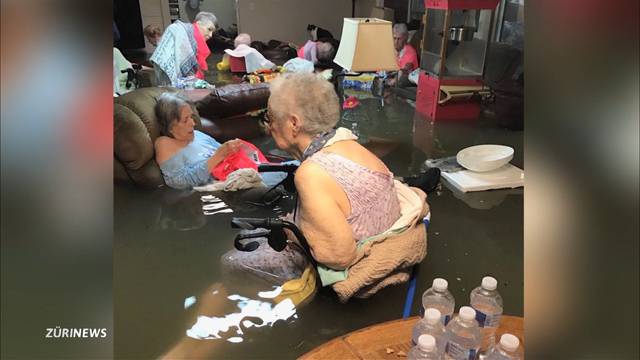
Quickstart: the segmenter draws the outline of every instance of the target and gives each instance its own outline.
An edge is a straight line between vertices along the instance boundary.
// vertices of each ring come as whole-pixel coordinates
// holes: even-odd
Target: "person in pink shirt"
[[[393,26],[393,34],[394,46],[397,53],[397,62],[400,69],[409,72],[410,72],[419,67],[417,53],[411,45],[407,43],[408,39],[408,29],[405,23],[398,23]]]
[[[417,53],[413,46],[407,43],[408,39],[408,29],[405,23],[398,23],[393,26],[393,33],[394,47],[396,51],[397,61],[399,69],[398,73],[394,76],[387,79],[387,85],[394,86],[398,84],[398,80],[404,76],[406,78],[409,73],[419,67]]]
[[[196,15],[195,20],[192,25],[197,46],[196,55],[198,66],[195,76],[200,79],[204,79],[204,71],[208,71],[208,66],[206,60],[211,53],[209,48],[207,42],[213,35],[215,31],[215,24],[217,20],[213,13],[201,12]]]

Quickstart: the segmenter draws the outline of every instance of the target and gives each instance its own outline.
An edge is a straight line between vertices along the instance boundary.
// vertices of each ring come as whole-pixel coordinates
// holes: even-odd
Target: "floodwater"
[[[275,288],[251,276],[231,276],[220,269],[220,256],[233,248],[233,239],[238,230],[230,228],[231,216],[261,217],[275,214],[273,209],[248,204],[261,196],[257,191],[216,194],[235,210],[233,214],[204,215],[199,193],[162,189],[151,192],[124,186],[115,186],[114,295],[115,357],[120,358],[156,358],[166,353],[185,358],[222,358],[237,359],[272,358],[283,359],[294,358],[335,337],[366,326],[401,317],[407,288],[405,284],[384,289],[372,298],[340,304],[331,289],[321,289],[311,301],[296,308],[292,304],[276,307],[258,294]],[[504,314],[523,316],[523,188],[462,194],[445,185],[428,198],[432,213],[431,224],[428,230],[428,252],[419,269],[418,286],[412,310],[413,315],[419,314],[420,296],[429,286],[435,276],[449,280],[449,287],[456,299],[456,309],[469,303],[469,293],[487,273],[497,278],[504,301]],[[471,122],[452,121],[433,124],[415,114],[411,103],[392,95],[383,100],[378,98],[362,99],[359,107],[343,115],[342,125],[359,132],[362,142],[382,159],[397,177],[418,173],[426,159],[455,155],[461,148],[487,143],[510,145],[515,149],[514,165],[523,167],[523,133],[498,127],[496,120],[482,119]],[[256,141],[264,152],[274,148],[272,140],[266,138]],[[291,204],[285,200],[283,207]]]

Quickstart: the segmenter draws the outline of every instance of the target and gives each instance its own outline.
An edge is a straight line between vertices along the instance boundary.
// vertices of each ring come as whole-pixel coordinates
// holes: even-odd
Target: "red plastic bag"
[[[222,181],[226,180],[227,176],[231,173],[239,169],[247,168],[251,168],[257,171],[259,164],[269,162],[261,151],[251,143],[241,140],[243,144],[241,146],[239,150],[229,155],[212,170],[212,175],[217,179]]]

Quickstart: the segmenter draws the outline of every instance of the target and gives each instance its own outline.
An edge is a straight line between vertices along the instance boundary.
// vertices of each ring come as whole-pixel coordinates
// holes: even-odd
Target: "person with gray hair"
[[[393,32],[399,34],[408,34],[408,28],[406,24],[404,23],[397,23],[393,25]]]
[[[306,237],[316,262],[332,269],[344,270],[356,259],[356,242],[380,233],[390,227],[400,216],[400,206],[394,186],[393,175],[381,160],[357,142],[357,137],[345,128],[334,129],[340,117],[340,104],[332,84],[315,74],[303,73],[287,73],[272,81],[267,113],[266,126],[278,147],[302,162],[296,173],[295,183],[299,196],[297,216],[294,220]]]
[[[419,66],[417,53],[414,47],[408,43],[408,38],[409,34],[407,26],[405,23],[396,23],[393,27],[393,33],[394,47],[396,51],[397,63],[400,71],[393,77],[387,79],[387,85],[395,85],[398,83],[398,79],[404,78]]]
[[[242,143],[236,139],[221,144],[211,137],[204,133],[194,129],[196,124],[194,117],[197,113],[192,103],[178,93],[166,92],[159,96],[155,109],[161,135],[154,141],[155,157],[166,184],[170,187],[178,189],[184,189],[206,184],[214,180],[211,172],[226,156],[238,150]]]
[[[249,46],[250,46],[251,42],[251,37],[249,34],[245,33],[239,33],[234,40],[234,46],[236,49],[239,45],[243,44]]]
[[[201,33],[205,38],[207,40],[212,37],[216,27],[217,23],[217,18],[214,14],[210,12],[206,12],[202,11],[197,14],[194,19],[194,23],[198,25],[200,29]]]
[[[316,46],[317,50],[317,59],[319,63],[326,64],[331,64],[335,56],[336,50],[333,44],[329,42],[318,41]]]
[[[194,76],[198,79],[204,80],[204,72],[208,70],[207,59],[211,52],[206,43],[213,35],[216,29],[217,19],[215,15],[209,12],[201,12],[196,15],[193,24],[177,21],[167,27],[154,52],[150,59],[156,72],[157,85],[170,85],[176,87],[181,85],[183,79]]]

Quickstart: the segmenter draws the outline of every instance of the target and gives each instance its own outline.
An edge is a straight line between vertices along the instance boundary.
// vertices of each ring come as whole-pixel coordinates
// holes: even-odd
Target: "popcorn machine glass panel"
[[[486,9],[459,9],[453,10],[427,9],[421,68],[428,73],[437,77],[456,78],[466,78],[470,77],[481,78],[483,74],[488,41],[490,34],[490,21],[480,21],[480,19],[491,19],[492,10]],[[444,58],[444,66],[442,66],[442,58]]]
[[[438,76],[440,73],[440,61],[444,44],[443,32],[445,21],[446,10],[430,9],[426,13],[426,23],[424,31],[423,44],[423,52],[421,58],[421,68],[434,75]]]

